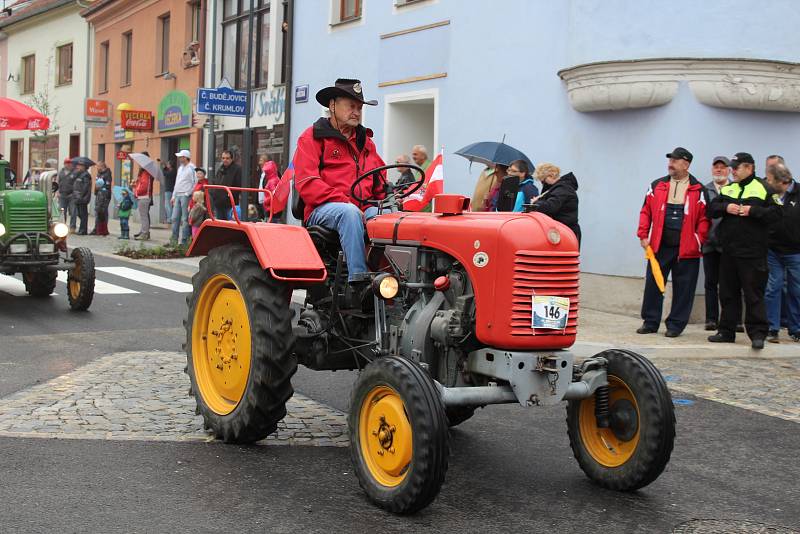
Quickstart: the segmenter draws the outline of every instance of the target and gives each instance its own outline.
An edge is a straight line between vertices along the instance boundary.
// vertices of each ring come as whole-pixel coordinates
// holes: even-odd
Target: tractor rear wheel
[[[608,400],[610,424],[608,428],[598,427],[595,411],[597,393],[589,398],[569,402],[567,409],[568,432],[571,448],[581,468],[590,479],[604,488],[622,491],[632,491],[650,484],[662,473],[670,458],[675,438],[675,418],[671,395],[661,374],[649,360],[633,352],[612,348],[597,355],[608,360]]]
[[[431,503],[438,494],[446,474],[449,454],[449,434],[443,403],[433,380],[418,364],[404,358],[389,356],[378,359],[369,364],[360,375],[354,387],[349,418],[352,461],[361,486],[375,504],[394,513],[406,514],[416,512]]]
[[[57,277],[57,272],[46,272],[29,272],[23,273],[23,279],[26,291],[33,297],[47,297],[51,295],[55,289]]]
[[[206,426],[219,438],[230,443],[250,443],[264,438],[275,431],[278,423],[286,414],[285,404],[293,394],[291,379],[296,370],[296,362],[292,355],[293,339],[291,327],[290,290],[284,283],[272,279],[261,267],[253,251],[244,246],[236,244],[214,248],[200,263],[199,271],[193,278],[194,292],[186,299],[189,307],[186,330],[187,371],[191,380],[191,391],[196,400],[198,413],[202,415]]]
[[[92,302],[94,294],[95,284],[95,264],[93,255],[90,249],[83,247],[72,249],[71,257],[75,265],[68,273],[67,289],[68,299],[70,307],[73,311],[83,311],[88,309]]]

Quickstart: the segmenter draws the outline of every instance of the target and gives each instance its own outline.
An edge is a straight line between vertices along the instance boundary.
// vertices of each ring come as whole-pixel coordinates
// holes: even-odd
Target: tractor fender
[[[251,247],[263,269],[268,270],[275,279],[286,281],[303,282],[324,282],[327,278],[327,271],[306,229],[299,226],[258,222],[259,223],[244,223],[209,219],[204,221],[186,256],[196,256],[207,255],[210,250],[216,247],[233,243],[240,243]]]

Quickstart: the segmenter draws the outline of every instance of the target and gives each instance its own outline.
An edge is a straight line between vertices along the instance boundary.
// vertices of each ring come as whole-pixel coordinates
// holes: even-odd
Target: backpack
[[[128,211],[132,209],[133,205],[133,203],[130,197],[131,196],[127,196],[122,199],[122,200],[119,207],[120,211]]]

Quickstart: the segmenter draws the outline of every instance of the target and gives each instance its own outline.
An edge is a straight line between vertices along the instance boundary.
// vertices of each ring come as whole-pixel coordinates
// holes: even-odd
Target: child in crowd
[[[117,239],[122,239],[129,240],[129,219],[131,210],[133,207],[133,202],[127,189],[122,189],[121,193],[122,198],[118,206],[118,214],[120,221],[121,236]]]
[[[260,217],[257,209],[255,204],[249,204],[247,214],[248,212],[248,220],[252,221],[256,221],[260,220]]]
[[[209,217],[205,205],[204,191],[198,190],[193,193],[192,200],[194,204],[189,213],[189,221],[192,231],[192,239],[194,240],[203,222]]]

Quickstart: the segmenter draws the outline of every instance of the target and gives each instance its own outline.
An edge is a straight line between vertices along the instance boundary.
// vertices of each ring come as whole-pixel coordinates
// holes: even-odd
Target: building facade
[[[87,70],[88,26],[79,13],[80,7],[72,0],[43,0],[39,2],[23,2],[12,7],[11,16],[0,18],[0,36],[7,60],[3,67],[4,96],[23,102],[47,115],[52,123],[47,131],[6,131],[2,143],[2,151],[20,180],[30,170],[35,171],[46,166],[60,167],[65,158],[85,154],[89,145],[89,133],[85,128],[82,109],[76,102],[83,102],[87,94]]]
[[[276,162],[281,172],[289,163],[284,161],[285,85],[286,68],[283,61],[286,33],[283,28],[286,0],[253,0],[253,31],[251,79],[251,112],[250,121],[251,135],[249,184],[256,187],[259,172],[256,163],[260,155],[266,155]],[[244,91],[247,85],[247,60],[250,13],[249,9],[251,0],[209,0],[209,30],[208,41],[213,44],[215,55],[207,59],[206,87],[218,87],[224,78],[232,88]],[[214,149],[214,162],[219,162],[222,150],[231,149],[237,162],[241,163],[244,156],[244,136],[245,118],[216,116],[213,143]]]
[[[92,85],[90,98],[84,106],[88,123],[92,126],[92,156],[98,160],[105,160],[113,172],[115,186],[129,181],[135,171],[125,156],[131,152],[148,152],[151,158],[176,161],[174,154],[181,149],[190,149],[195,163],[199,165],[203,158],[203,135],[193,119],[194,98],[204,76],[205,17],[205,0],[100,0],[81,12],[91,28]],[[163,184],[155,184],[155,195],[160,201]],[[156,201],[162,220],[165,216],[164,203]]]
[[[784,154],[789,165],[800,167],[800,153],[794,141],[800,137],[800,69],[798,58],[800,12],[792,0],[763,3],[750,0],[729,0],[724,3],[675,0],[666,11],[658,1],[593,0],[483,2],[478,0],[296,0],[294,13],[293,86],[304,98],[292,98],[291,143],[323,112],[313,95],[339,77],[361,78],[366,96],[379,99],[379,106],[365,108],[364,123],[374,130],[376,143],[386,162],[410,151],[413,144],[426,144],[432,156],[444,147],[444,191],[470,195],[483,165],[471,165],[453,152],[472,142],[502,140],[524,151],[534,163],[552,162],[578,176],[582,241],[583,301],[603,308],[634,311],[639,307],[644,260],[636,233],[638,214],[650,182],[666,174],[666,153],[676,146],[686,146],[696,156],[690,170],[700,181],[709,182],[712,157],[746,150],[756,156],[761,174],[767,154]]]

